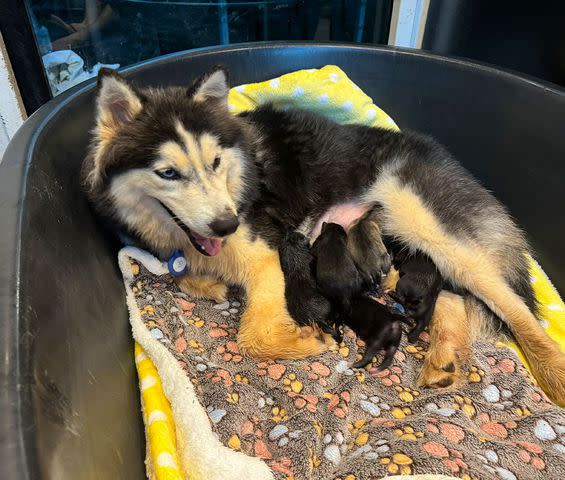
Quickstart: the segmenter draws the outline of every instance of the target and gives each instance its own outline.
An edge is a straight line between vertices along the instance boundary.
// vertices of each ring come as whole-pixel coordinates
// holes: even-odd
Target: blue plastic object
[[[168,266],[169,273],[174,276],[180,276],[186,274],[188,270],[188,266],[186,258],[182,250],[175,250],[168,260],[167,264]]]
[[[392,308],[398,311],[403,314],[405,313],[405,310],[403,306],[399,303],[395,302],[392,306]]]

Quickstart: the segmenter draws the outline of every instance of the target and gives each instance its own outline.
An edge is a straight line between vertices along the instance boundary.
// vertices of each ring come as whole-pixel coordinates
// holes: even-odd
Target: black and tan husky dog
[[[431,346],[418,382],[432,387],[453,384],[460,375],[461,353],[467,351],[475,335],[498,318],[507,325],[525,353],[539,382],[554,401],[565,404],[565,356],[538,323],[526,256],[529,248],[521,232],[503,206],[432,139],[418,135],[352,125],[340,125],[306,111],[278,111],[267,105],[238,116],[230,114],[227,103],[228,81],[226,69],[218,68],[206,74],[190,86],[140,90],[115,73],[104,71],[100,74],[95,132],[84,167],[86,191],[99,213],[163,259],[177,249],[185,250],[191,273],[179,279],[179,287],[188,294],[220,300],[226,296],[226,284],[241,284],[247,292],[248,306],[241,320],[238,336],[239,348],[247,355],[268,358],[301,358],[322,353],[332,346],[332,340],[315,333],[306,336],[289,314],[285,302],[285,287],[277,247],[285,234],[264,211],[273,208],[301,231],[311,229],[325,213],[341,203],[378,211],[377,221],[384,236],[393,237],[410,251],[422,251],[434,262],[444,279],[468,294],[461,296],[445,291],[439,295],[430,329]]]

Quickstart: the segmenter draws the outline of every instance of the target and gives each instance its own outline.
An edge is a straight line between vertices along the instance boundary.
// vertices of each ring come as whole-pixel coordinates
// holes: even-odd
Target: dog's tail
[[[538,320],[522,298],[512,289],[504,278],[497,272],[476,271],[463,273],[452,267],[453,278],[457,279],[474,295],[487,305],[490,310],[506,323],[523,351],[535,377],[549,397],[559,405],[565,406],[565,357],[558,344],[551,339],[539,324]]]

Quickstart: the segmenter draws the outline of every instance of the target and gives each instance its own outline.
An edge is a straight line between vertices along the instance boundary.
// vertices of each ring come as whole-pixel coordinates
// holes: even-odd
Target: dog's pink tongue
[[[213,256],[217,255],[220,251],[222,246],[222,240],[217,238],[208,238],[197,234],[193,232],[193,235],[196,240],[204,249],[208,255]]]
[[[218,254],[220,251],[222,246],[222,242],[221,239],[213,238],[207,238],[202,244],[204,247],[206,251],[210,256],[214,256]]]

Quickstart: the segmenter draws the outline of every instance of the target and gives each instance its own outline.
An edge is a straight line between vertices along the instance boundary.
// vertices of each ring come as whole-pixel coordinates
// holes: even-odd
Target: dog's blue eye
[[[221,160],[222,159],[218,156],[216,156],[213,163],[212,167],[214,171],[219,167]]]
[[[174,169],[170,168],[169,169],[161,170],[155,172],[156,174],[162,178],[169,180],[175,180],[180,178],[180,174]]]

